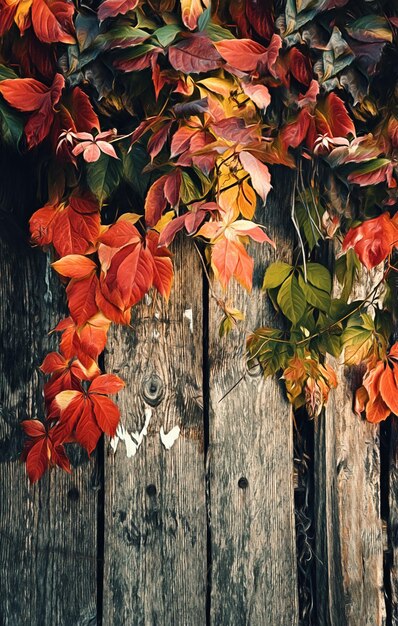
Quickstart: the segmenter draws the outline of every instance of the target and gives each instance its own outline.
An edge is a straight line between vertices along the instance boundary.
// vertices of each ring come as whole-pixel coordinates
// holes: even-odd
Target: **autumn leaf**
[[[62,0],[33,0],[31,11],[32,22],[33,28],[38,39],[44,43],[50,44],[58,42],[68,44],[75,44],[74,28],[72,20],[74,12],[74,7],[72,3]]]
[[[379,217],[363,222],[361,225],[349,230],[343,242],[343,253],[352,247],[358,256],[362,264],[369,270],[378,265],[388,257],[392,253],[392,249],[398,246],[398,227],[395,220],[391,220],[389,213],[383,213]]]
[[[184,38],[176,44],[169,47],[168,52],[169,62],[173,68],[186,74],[207,72],[219,68],[222,64],[221,56],[206,35],[199,33],[193,34],[186,34]]]
[[[54,107],[59,102],[65,83],[64,77],[59,73],[55,75],[51,88],[32,78],[10,79],[3,80],[0,84],[0,93],[10,105],[20,111],[32,113],[25,125],[25,131],[28,147],[32,148],[40,143],[46,138],[50,131],[54,118]]]
[[[62,442],[59,437],[59,431],[56,427],[47,431],[43,423],[37,420],[24,420],[21,425],[28,437],[23,451],[22,458],[26,463],[26,467],[30,482],[34,483],[41,478],[45,471],[50,467],[57,465],[67,472],[71,472],[69,460],[66,456]]]
[[[103,0],[100,5],[98,11],[98,17],[101,22],[108,18],[117,16],[118,14],[124,15],[129,11],[133,10],[138,6],[139,0]]]

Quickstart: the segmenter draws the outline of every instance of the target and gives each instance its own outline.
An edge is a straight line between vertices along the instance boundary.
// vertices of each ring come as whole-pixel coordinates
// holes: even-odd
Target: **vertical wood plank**
[[[206,590],[206,530],[203,441],[202,354],[202,274],[200,262],[191,243],[185,240],[175,245],[175,281],[169,305],[158,302],[136,307],[133,328],[117,328],[112,333],[106,358],[106,369],[120,374],[126,381],[126,388],[119,397],[123,424],[129,432],[142,431],[146,415],[150,420],[143,442],[134,457],[126,459],[126,449],[120,440],[115,454],[109,450],[105,462],[105,557],[104,624],[144,626],[204,626]],[[167,434],[177,424],[181,429],[180,436],[170,450],[166,450],[158,437],[161,426]]]
[[[395,416],[390,416],[391,426],[389,469],[389,479],[388,492],[389,508],[388,531],[388,542],[390,561],[389,575],[390,579],[391,595],[389,599],[391,603],[391,622],[392,626],[398,625],[398,418]]]
[[[56,347],[55,337],[48,337],[48,332],[63,315],[65,308],[62,291],[43,254],[26,248],[19,250],[0,241],[0,534],[0,623],[9,626],[36,626],[72,625],[86,626],[96,624],[97,522],[97,482],[91,478],[96,468],[87,466],[82,455],[74,454],[74,461],[82,465],[70,476],[59,469],[46,476],[34,487],[29,486],[24,466],[17,461],[22,448],[22,432],[18,423],[23,419],[43,416],[42,379],[37,369],[47,351]]]
[[[294,516],[292,413],[276,378],[264,380],[260,375],[248,375],[234,388],[235,383],[246,373],[245,338],[247,333],[262,325],[274,326],[274,314],[268,306],[265,295],[259,290],[266,266],[276,258],[290,261],[292,254],[292,241],[289,237],[289,220],[286,209],[291,203],[291,182],[285,179],[273,184],[278,190],[278,197],[273,194],[266,207],[258,212],[257,220],[267,225],[269,234],[277,243],[277,258],[271,247],[252,247],[257,267],[252,295],[247,295],[239,286],[233,285],[228,289],[227,298],[246,313],[245,323],[220,342],[218,330],[221,314],[213,300],[210,305],[209,341],[210,393],[210,441],[208,465],[209,471],[211,546],[212,559],[211,622],[212,626],[229,626],[234,623],[243,626],[292,626],[298,622]]]
[[[325,411],[315,421],[315,486],[317,585],[317,611],[320,626],[383,626],[386,619],[383,589],[383,542],[380,512],[380,456],[378,427],[359,418],[353,411],[353,396],[361,381],[358,368],[349,368],[332,359],[331,364],[337,372],[339,383],[337,389],[332,391]],[[363,273],[358,279],[352,299],[363,299],[375,283],[374,276]]]

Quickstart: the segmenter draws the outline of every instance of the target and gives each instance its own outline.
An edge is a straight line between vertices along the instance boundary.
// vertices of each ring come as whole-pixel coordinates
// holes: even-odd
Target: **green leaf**
[[[87,182],[88,185],[93,194],[97,197],[101,205],[116,189],[120,181],[120,162],[115,159],[103,154],[102,154],[98,161],[86,164]]]
[[[182,179],[180,192],[182,203],[187,204],[201,195],[197,187],[190,176],[189,176],[187,172],[183,171],[182,174]]]
[[[282,262],[275,262],[270,265],[265,272],[263,284],[262,289],[269,289],[277,287],[282,284],[285,280],[291,273],[293,271],[293,267],[286,263]]]
[[[170,45],[181,31],[181,27],[176,24],[171,24],[164,26],[155,31],[154,35],[162,47],[166,47]]]
[[[347,28],[347,31],[351,37],[360,41],[368,43],[385,41],[391,43],[393,39],[393,36],[391,28],[387,19],[378,15],[367,15],[358,19]]]
[[[308,282],[315,287],[324,291],[330,294],[332,287],[332,281],[330,273],[327,268],[320,264],[316,263],[308,263],[306,267],[307,271],[307,278]]]
[[[200,31],[204,31],[208,25],[211,17],[211,5],[209,5],[203,13],[199,16],[198,23],[198,30]]]
[[[344,330],[341,337],[341,341],[344,348],[344,359],[346,364],[357,364],[364,360],[368,355],[373,345],[373,331],[360,326],[350,326]]]
[[[7,79],[13,79],[18,78],[18,76],[12,69],[1,64],[0,65],[0,81]]]
[[[302,290],[299,286],[297,279],[292,273],[283,283],[278,293],[277,300],[279,306],[282,312],[293,324],[297,324],[304,314],[306,307],[306,300]]]
[[[211,22],[209,22],[206,27],[205,31],[207,34],[210,40],[215,42],[220,41],[227,39],[235,39],[234,35],[229,30],[222,27]]]
[[[337,279],[342,286],[341,298],[346,301],[347,301],[351,293],[357,271],[360,269],[360,263],[358,257],[353,249],[349,249],[346,254],[337,259],[335,266],[335,272]]]
[[[136,142],[128,153],[124,152],[122,154],[123,172],[123,178],[134,190],[143,202],[145,198],[145,194],[149,186],[151,178],[151,175],[143,172],[144,169],[148,162],[148,153],[144,146]]]
[[[312,306],[325,312],[329,311],[331,300],[330,293],[327,292],[314,286],[309,282],[306,283],[303,277],[300,272],[298,279],[298,282],[300,287],[304,294],[306,301]]]
[[[4,102],[0,101],[0,118],[1,136],[5,143],[11,146],[17,147],[22,136],[23,132],[23,122],[21,116],[20,116]]]
[[[391,159],[381,158],[377,158],[369,161],[368,162],[357,167],[352,171],[350,175],[357,175],[371,173],[391,163]]]

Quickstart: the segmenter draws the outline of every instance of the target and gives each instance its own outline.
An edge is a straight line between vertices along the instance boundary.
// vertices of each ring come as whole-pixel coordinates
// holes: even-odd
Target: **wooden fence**
[[[118,398],[125,430],[140,434],[142,442],[135,454],[131,439],[119,440],[115,451],[106,440],[90,460],[75,448],[70,451],[75,470],[71,476],[55,470],[34,487],[29,486],[24,466],[18,462],[23,438],[18,423],[26,417],[40,417],[42,409],[42,378],[37,369],[47,351],[56,347],[56,337],[47,334],[65,312],[63,290],[49,268],[49,260],[42,252],[2,241],[0,255],[1,393],[0,416],[0,624],[8,626],[280,626],[391,626],[398,623],[398,469],[395,452],[398,430],[394,421],[379,428],[359,420],[352,412],[352,391],[359,375],[338,365],[340,384],[325,413],[313,422],[299,416],[295,422],[278,380],[264,380],[258,372],[246,372],[243,351],[245,332],[272,318],[259,287],[265,266],[276,257],[270,249],[257,247],[255,288],[251,297],[232,286],[227,297],[248,313],[245,324],[226,339],[218,339],[220,313],[203,277],[200,259],[190,242],[179,240],[175,247],[176,281],[168,307],[156,299],[135,308],[132,328],[113,329],[104,359],[105,368],[121,375],[128,385]],[[289,189],[284,197],[268,202],[263,218],[277,244],[278,259],[291,259],[292,235],[277,206],[289,206]],[[160,435],[178,425],[182,432],[169,450],[162,442]]]

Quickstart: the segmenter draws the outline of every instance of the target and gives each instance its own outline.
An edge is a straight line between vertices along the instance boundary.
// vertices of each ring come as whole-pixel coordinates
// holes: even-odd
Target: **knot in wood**
[[[142,386],[142,394],[144,399],[146,403],[153,407],[157,406],[163,398],[164,394],[164,387],[162,379],[155,373],[152,373],[149,377],[144,380]]]
[[[245,489],[248,487],[248,481],[246,477],[240,477],[238,481],[238,486],[239,488],[244,490]]]

